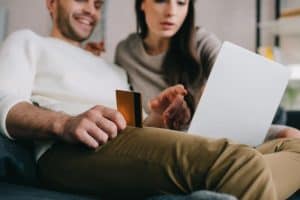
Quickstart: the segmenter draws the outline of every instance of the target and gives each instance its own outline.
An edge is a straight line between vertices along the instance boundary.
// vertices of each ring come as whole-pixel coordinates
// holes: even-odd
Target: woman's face
[[[148,34],[151,34],[153,36],[165,38],[169,38],[175,35],[182,25],[187,15],[188,10],[189,0],[143,0],[142,5],[141,3],[141,8],[145,15],[146,21],[148,28]]]

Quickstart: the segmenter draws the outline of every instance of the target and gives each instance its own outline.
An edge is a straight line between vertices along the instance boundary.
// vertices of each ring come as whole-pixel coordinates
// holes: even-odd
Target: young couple
[[[80,192],[113,198],[130,197],[135,199],[163,193],[189,193],[196,190],[206,189],[233,195],[240,199],[285,199],[300,188],[300,178],[293,173],[300,168],[300,140],[292,137],[298,137],[298,130],[287,127],[282,128],[274,127],[276,135],[289,137],[268,141],[255,149],[244,145],[236,144],[226,139],[217,140],[185,134],[171,129],[180,129],[188,124],[198,101],[220,46],[219,40],[203,29],[196,30],[194,23],[194,0],[136,0],[136,7],[139,31],[120,43],[117,49],[116,62],[126,70],[131,86],[145,96],[144,107],[148,114],[143,124],[150,127],[140,128],[127,127],[124,118],[114,107],[114,89],[129,89],[126,73],[119,67],[108,65],[105,61],[81,48],[81,43],[89,38],[100,18],[101,0],[46,0],[53,23],[51,37],[42,37],[28,30],[18,31],[7,38],[0,51],[0,131],[11,139],[25,139],[37,141],[37,162],[41,181],[50,188],[72,192]],[[97,54],[97,45],[91,49]]]

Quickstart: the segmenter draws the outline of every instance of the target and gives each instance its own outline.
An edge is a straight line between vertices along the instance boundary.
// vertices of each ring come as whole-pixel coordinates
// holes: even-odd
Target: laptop
[[[262,143],[271,124],[287,85],[290,74],[289,70],[283,66],[229,42],[224,42],[215,63],[213,67],[202,96],[195,112],[187,133],[213,138],[227,138],[240,143],[255,146]]]

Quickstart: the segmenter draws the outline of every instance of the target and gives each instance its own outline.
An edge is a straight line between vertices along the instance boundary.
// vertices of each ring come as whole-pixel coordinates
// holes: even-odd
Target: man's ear
[[[53,14],[56,4],[56,0],[46,0],[47,7],[49,11],[52,18],[53,18]]]

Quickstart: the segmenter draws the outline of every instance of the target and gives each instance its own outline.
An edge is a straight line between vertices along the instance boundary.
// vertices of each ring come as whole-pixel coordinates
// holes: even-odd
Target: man
[[[80,48],[80,44],[90,36],[100,17],[99,12],[103,2],[99,0],[47,0],[47,5],[53,20],[53,26],[51,37],[43,38],[30,31],[20,31],[13,34],[6,40],[0,52],[0,116],[1,130],[7,137],[17,139],[39,139],[37,158],[40,179],[50,188],[72,192],[79,192],[114,198],[122,197],[126,198],[131,197],[135,199],[161,193],[188,193],[202,188],[231,194],[241,199],[285,199],[300,187],[300,178],[291,173],[300,168],[300,141],[289,139],[274,140],[259,147],[258,151],[244,145],[234,144],[225,139],[215,140],[193,136],[165,129],[126,127],[126,123],[122,115],[113,109],[114,95],[115,88],[128,88],[125,73],[116,67],[107,65],[103,60]],[[166,90],[155,99],[155,109],[145,122],[146,125],[157,126],[164,126],[165,117],[170,110],[182,110],[188,118],[189,113],[182,97],[187,93],[182,86],[175,86]]]

